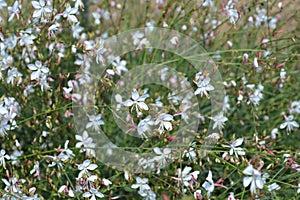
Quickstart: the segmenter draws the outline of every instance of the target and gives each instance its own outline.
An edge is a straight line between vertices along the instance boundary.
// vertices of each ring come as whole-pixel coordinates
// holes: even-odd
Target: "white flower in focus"
[[[171,121],[173,121],[174,120],[172,115],[164,113],[163,113],[161,114],[160,114],[155,122],[155,126],[156,125],[160,124],[158,130],[161,134],[165,129],[168,131],[169,131],[173,130]]]
[[[293,128],[299,128],[299,124],[295,121],[292,119],[294,119],[293,115],[288,115],[290,116],[286,117],[286,122],[285,122],[280,125],[280,129],[282,129],[286,128],[286,129],[288,133],[292,131],[293,130],[295,129]]]
[[[96,115],[97,116],[93,115],[89,116],[89,121],[86,125],[86,129],[90,128],[91,127],[94,129],[92,130],[99,131],[100,129],[100,125],[104,125],[104,121],[102,119],[101,121],[102,115],[100,114]]]
[[[78,165],[78,170],[80,170],[79,175],[78,173],[78,178],[80,178],[84,175],[89,175],[89,171],[91,171],[95,170],[98,166],[97,164],[92,164],[91,165],[90,160],[85,160],[82,164]]]
[[[96,200],[96,196],[100,198],[102,198],[105,196],[100,192],[97,190],[99,189],[91,188],[89,191],[84,193],[83,196],[85,198],[90,198],[90,200]]]
[[[202,184],[202,187],[206,189],[205,190],[207,191],[207,196],[210,197],[212,192],[214,191],[214,183],[212,179],[212,173],[209,169],[209,172],[205,182]]]
[[[225,127],[224,126],[225,122],[229,119],[228,118],[224,116],[222,112],[217,115],[213,117],[210,118],[214,121],[213,128],[214,129],[218,128],[220,130]]]
[[[239,147],[238,146],[242,145],[243,141],[243,138],[239,138],[231,144],[230,145],[230,146],[225,145],[223,146],[228,147],[230,148],[229,153],[231,155],[233,155],[234,152],[235,155],[237,159],[239,155],[245,155],[245,150],[244,152],[243,148]]]
[[[42,78],[42,76],[47,74],[49,72],[49,68],[46,67],[42,65],[43,64],[39,61],[36,61],[35,64],[30,64],[29,63],[28,68],[33,71],[31,74],[31,80],[36,80],[40,78]]]
[[[131,99],[129,99],[124,102],[124,106],[130,107],[132,106],[131,111],[132,113],[133,109],[134,107],[136,111],[138,114],[142,111],[140,110],[147,110],[149,109],[146,103],[144,102],[147,97],[148,99],[149,95],[147,94],[142,94],[144,95],[140,96],[137,90],[135,88],[132,93]]]
[[[262,178],[261,179],[261,174],[258,170],[254,169],[252,165],[250,165],[242,172],[246,175],[249,175],[243,178],[243,185],[245,188],[249,186],[251,183],[250,189],[251,193],[257,194],[257,188],[262,189],[264,185],[264,182]]]

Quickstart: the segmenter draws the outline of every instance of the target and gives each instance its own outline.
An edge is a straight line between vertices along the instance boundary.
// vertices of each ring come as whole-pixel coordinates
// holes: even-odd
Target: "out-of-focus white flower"
[[[224,128],[224,126],[225,122],[229,119],[228,118],[224,116],[222,112],[217,115],[213,117],[210,118],[214,121],[213,128],[214,129],[218,128],[220,130]]]
[[[197,189],[199,190],[196,190],[194,193],[194,199],[203,199],[203,196],[201,194],[201,190]]]
[[[77,39],[81,36],[79,35],[84,29],[84,28],[80,26],[80,22],[77,22],[79,23],[75,23],[77,24],[72,26],[73,38]]]
[[[160,124],[158,130],[161,134],[166,128],[167,131],[171,131],[173,128],[172,129],[172,125],[171,121],[173,121],[173,116],[169,114],[163,113],[161,114],[160,114],[154,124],[156,125]]]
[[[274,128],[271,132],[271,137],[272,139],[276,139],[276,135],[279,134],[278,128]]]
[[[75,15],[76,15],[77,11],[78,13],[78,8],[74,7],[73,9],[70,5],[71,4],[67,4],[66,10],[63,13],[63,17],[67,18],[68,22],[75,23],[79,22],[78,21],[78,20]]]
[[[9,5],[8,10],[10,16],[8,20],[9,22],[13,20],[16,15],[18,20],[19,19],[19,15],[21,11],[21,7],[22,7],[19,3],[18,1],[15,1],[13,5],[14,6],[10,6]]]
[[[53,10],[53,8],[52,7],[47,5],[48,0],[39,0],[39,2],[37,1],[31,1],[31,3],[35,10],[33,14],[33,18],[41,18],[43,19],[47,13],[51,13]]]
[[[3,0],[0,0],[0,11],[3,7],[7,7],[7,3]]]
[[[208,77],[204,77],[202,74],[202,72],[198,72],[196,75],[194,82],[197,86],[198,87],[194,93],[196,95],[200,94],[201,98],[204,95],[206,95],[208,98],[209,96],[208,92],[214,90],[214,89],[213,85],[210,84],[210,80],[212,80]]]
[[[205,189],[207,192],[208,199],[211,195],[211,194],[214,190],[214,181],[212,179],[212,173],[209,169],[209,172],[205,182],[202,184],[202,187],[205,188]]]
[[[261,179],[261,174],[258,170],[254,169],[252,165],[250,165],[242,172],[246,175],[249,175],[243,178],[243,183],[244,187],[248,187],[251,183],[250,189],[251,193],[257,194],[257,188],[262,189],[264,185],[264,182],[262,178]]]
[[[273,193],[275,193],[275,191],[279,190],[281,187],[276,183],[272,183],[272,184],[267,186],[269,191]]]

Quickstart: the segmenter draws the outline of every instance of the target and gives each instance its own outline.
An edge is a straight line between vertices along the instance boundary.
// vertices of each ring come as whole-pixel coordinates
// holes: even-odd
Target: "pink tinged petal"
[[[243,180],[243,185],[244,187],[248,187],[252,180],[252,177],[244,177]]]

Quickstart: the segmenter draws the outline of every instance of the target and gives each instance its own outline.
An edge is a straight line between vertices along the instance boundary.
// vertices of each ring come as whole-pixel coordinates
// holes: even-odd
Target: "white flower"
[[[68,148],[69,140],[66,140],[65,144],[64,145],[64,149],[61,149],[61,152],[58,156],[58,158],[62,160],[63,161],[65,161],[69,159],[74,157],[73,151]]]
[[[134,107],[136,111],[139,115],[140,111],[141,110],[147,110],[149,109],[146,103],[144,102],[147,97],[148,99],[149,95],[147,94],[142,94],[144,95],[140,96],[137,90],[135,88],[132,93],[132,95],[131,99],[126,100],[124,103],[124,105],[128,107],[133,106],[131,109],[131,111],[132,111]]]
[[[60,26],[60,24],[56,22],[57,23],[52,24],[48,29],[48,38],[55,37],[55,32],[59,30]]]
[[[140,122],[138,124],[137,131],[140,137],[144,138],[148,138],[149,137],[145,134],[147,133],[152,134],[148,132],[152,131],[151,130],[151,127],[154,123],[155,122],[151,120],[151,116],[148,116],[144,119],[140,120]]]
[[[300,191],[300,183],[298,183],[298,187],[297,192],[299,195]]]
[[[201,98],[204,95],[206,95],[208,98],[209,96],[208,92],[214,90],[214,87],[210,84],[210,80],[212,80],[208,77],[204,77],[202,74],[202,72],[198,72],[196,75],[194,82],[197,86],[198,87],[194,93],[196,95],[200,94]]]
[[[90,128],[91,126],[93,130],[98,131],[100,130],[100,125],[104,125],[104,121],[102,120],[101,119],[102,115],[100,114],[96,115],[97,116],[93,115],[89,116],[89,121],[86,125],[86,129]]]
[[[220,130],[225,127],[224,126],[225,122],[229,119],[227,117],[223,116],[223,113],[219,113],[219,114],[213,117],[210,118],[214,121],[213,128],[214,129],[218,128]]]
[[[116,57],[114,61],[113,60],[112,65],[116,67],[116,72],[120,77],[121,75],[121,73],[122,71],[127,72],[128,70],[126,67],[127,62],[124,60],[120,60],[122,59],[118,56],[119,57]]]
[[[37,1],[33,1],[31,2],[33,7],[35,8],[35,10],[33,14],[33,18],[45,18],[43,17],[47,14],[45,13],[50,13],[54,10],[53,9],[51,6],[47,6],[47,0],[46,1],[44,0],[39,0],[39,2]]]
[[[74,7],[73,9],[70,5],[71,4],[67,4],[67,6],[65,12],[64,10],[63,17],[67,18],[68,22],[75,23],[79,22],[78,21],[78,20],[75,15],[76,15],[77,11],[78,13],[78,8]]]
[[[99,189],[91,188],[89,191],[84,193],[83,196],[85,198],[90,198],[90,200],[96,200],[96,196],[100,198],[102,198],[105,196],[100,192],[97,190]]]
[[[144,197],[147,196],[148,191],[151,191],[151,189],[149,185],[147,184],[148,182],[148,178],[143,178],[137,177],[136,180],[136,184],[134,184],[130,187],[134,189],[135,189],[139,188],[139,194]]]
[[[237,24],[236,23],[238,20],[240,16],[239,15],[238,11],[235,9],[229,9],[225,12],[227,12],[227,15],[229,19],[229,22],[233,24]]]
[[[164,148],[162,152],[159,147],[155,147],[154,149],[153,147],[153,151],[159,156],[155,156],[153,159],[157,162],[159,163],[157,165],[159,169],[164,167],[166,165],[167,161],[167,159],[171,159],[172,157],[171,153],[171,149],[169,148]],[[159,173],[159,170],[158,171]]]
[[[285,122],[280,125],[280,129],[282,129],[286,128],[286,129],[288,133],[290,132],[295,128],[299,128],[299,124],[295,121],[294,122],[293,118],[294,120],[293,115],[289,115],[291,116],[286,117],[286,122]]]
[[[232,192],[231,191],[229,197],[228,195],[228,200],[236,200],[235,196],[234,198],[234,193]]]
[[[36,61],[35,64],[30,64],[29,63],[28,68],[33,71],[31,75],[31,80],[36,80],[40,78],[42,78],[42,76],[47,74],[49,72],[49,68],[46,67],[42,65],[43,64],[39,61]]]
[[[172,129],[172,125],[171,121],[173,121],[173,116],[169,114],[163,113],[161,114],[160,114],[155,122],[155,126],[156,125],[160,124],[158,130],[161,134],[166,128],[167,131],[171,131],[173,128]]]
[[[89,137],[87,132],[85,130],[82,135],[83,136],[77,135],[75,135],[76,140],[78,140],[80,141],[75,144],[76,148],[83,148],[79,151],[82,152],[86,152],[86,155],[91,155],[95,156],[95,150],[92,148],[95,148],[96,144],[94,142],[93,144],[93,139]]]
[[[212,179],[212,173],[209,169],[209,172],[205,182],[202,184],[202,187],[206,189],[207,193],[207,195],[209,198],[214,189],[214,183]]]
[[[189,188],[193,189],[193,184],[197,182],[197,179],[200,172],[199,171],[195,171],[190,173],[190,171],[193,169],[190,167],[186,166],[183,170],[182,172],[180,168],[178,170],[178,178],[176,178],[177,180],[182,181],[183,181],[184,186],[187,187],[191,187]]]
[[[75,23],[77,24],[72,26],[73,38],[77,39],[81,36],[79,35],[84,29],[84,28],[80,26],[80,22],[77,22],[79,23]]]
[[[230,147],[229,154],[232,155],[233,155],[234,152],[235,155],[237,159],[239,155],[245,155],[245,150],[244,152],[243,148],[239,147],[238,146],[242,145],[243,141],[243,138],[239,138],[231,144],[229,145],[231,146],[223,145],[226,147]]]
[[[19,5],[18,1],[15,1],[13,5],[14,6],[10,6],[9,5],[8,10],[10,16],[8,20],[9,22],[12,21],[15,15],[17,16],[17,19],[19,19],[19,15],[21,11],[21,7],[23,6]]]
[[[0,152],[0,164],[3,165],[3,168],[6,169],[5,163],[5,159],[8,160],[10,160],[10,156],[6,154],[6,151],[2,149]]]
[[[83,9],[84,8],[84,4],[83,4],[82,0],[71,0],[76,3],[75,4],[74,6],[77,8],[79,7]]]
[[[243,185],[244,187],[248,187],[251,183],[250,189],[251,193],[257,194],[257,188],[262,189],[264,185],[264,182],[262,178],[261,179],[261,174],[258,170],[254,169],[252,165],[250,165],[242,172],[246,175],[250,175],[243,178]]]
[[[22,73],[21,73],[16,69],[18,68],[11,68],[13,69],[9,69],[7,75],[7,84],[9,84],[9,83],[13,85],[14,83],[15,85],[15,81],[17,81],[16,84],[18,85],[22,83],[22,75],[23,77]]]
[[[85,160],[83,163],[78,166],[78,170],[80,170],[79,175],[78,173],[78,178],[80,178],[84,175],[89,175],[89,171],[91,171],[95,170],[98,166],[97,164],[92,164],[91,165],[90,160]]]

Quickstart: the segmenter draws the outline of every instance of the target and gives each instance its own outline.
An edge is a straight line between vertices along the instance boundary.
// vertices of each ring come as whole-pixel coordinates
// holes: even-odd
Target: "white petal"
[[[252,180],[252,177],[244,177],[243,180],[243,185],[244,187],[248,187]]]
[[[148,110],[149,109],[146,103],[142,102],[138,102],[137,105],[143,110]]]
[[[91,164],[86,168],[89,170],[94,170],[99,166],[96,164]]]
[[[128,106],[128,107],[133,105],[134,102],[131,100],[129,99],[124,102],[124,106]]]
[[[252,175],[253,173],[254,168],[252,167],[254,166],[250,165],[245,169],[244,169],[243,173],[247,175]]]
[[[137,90],[134,90],[132,93],[132,99],[136,101],[139,97],[139,94]]]

